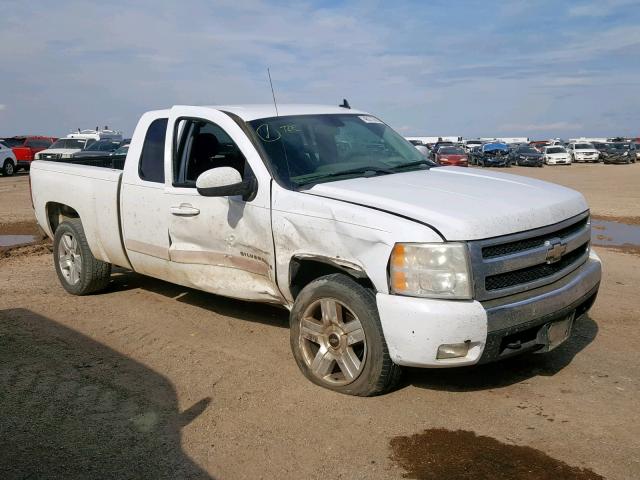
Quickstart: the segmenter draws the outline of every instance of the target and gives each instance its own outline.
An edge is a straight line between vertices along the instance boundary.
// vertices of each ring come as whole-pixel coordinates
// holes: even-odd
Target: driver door
[[[192,111],[174,118],[172,173],[171,183],[165,190],[169,230],[169,257],[176,281],[184,285],[226,296],[249,300],[280,301],[281,295],[276,285],[274,271],[275,259],[271,228],[269,182],[259,181],[256,197],[247,202],[239,196],[211,197],[200,196],[196,188],[196,181],[199,175],[213,168],[225,166],[238,169],[243,179],[256,174],[247,158],[255,159],[259,158],[245,135],[228,115],[208,109],[199,115]]]

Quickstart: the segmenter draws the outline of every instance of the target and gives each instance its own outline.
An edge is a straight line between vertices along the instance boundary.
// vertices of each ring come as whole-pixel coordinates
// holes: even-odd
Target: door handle
[[[195,216],[199,214],[200,210],[194,207],[190,204],[183,203],[177,206],[171,206],[170,211],[173,215],[180,216]]]

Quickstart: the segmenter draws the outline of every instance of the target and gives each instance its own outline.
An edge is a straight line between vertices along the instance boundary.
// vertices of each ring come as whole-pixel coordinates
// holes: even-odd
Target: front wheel
[[[6,159],[4,163],[2,168],[2,172],[4,176],[13,176],[15,172],[15,166],[11,159]]]
[[[390,358],[384,337],[373,292],[361,286],[348,276],[341,274],[332,274],[313,281],[302,290],[296,299],[290,317],[290,336],[292,352],[300,370],[313,383],[341,393],[359,396],[372,396],[386,392],[396,384],[400,374],[400,367],[394,364]]]
[[[74,218],[65,221],[59,225],[55,232],[53,246],[54,262],[57,275],[64,289],[68,292],[75,295],[86,295],[104,289],[110,282],[111,264],[96,259],[89,248],[80,219]]]

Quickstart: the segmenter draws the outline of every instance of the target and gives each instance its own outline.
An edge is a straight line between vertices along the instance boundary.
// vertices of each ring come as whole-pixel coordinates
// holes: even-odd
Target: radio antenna
[[[269,67],[267,68],[269,80],[272,93],[272,94],[274,105],[276,112],[276,116],[279,116],[277,104],[273,86]]]

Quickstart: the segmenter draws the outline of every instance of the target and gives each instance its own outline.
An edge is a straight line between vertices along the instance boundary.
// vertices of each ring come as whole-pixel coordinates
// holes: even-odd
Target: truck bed
[[[57,206],[64,206],[75,210],[83,221],[83,226],[91,251],[97,259],[125,267],[129,267],[129,263],[123,247],[119,210],[120,188],[122,177],[122,170],[106,166],[111,160],[106,161],[104,156],[84,159],[80,162],[66,162],[37,160],[32,163],[30,175],[32,190],[32,198],[37,221],[49,236],[53,238],[51,223],[60,221],[52,212],[56,212]]]

